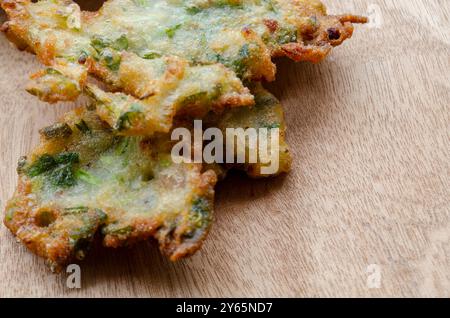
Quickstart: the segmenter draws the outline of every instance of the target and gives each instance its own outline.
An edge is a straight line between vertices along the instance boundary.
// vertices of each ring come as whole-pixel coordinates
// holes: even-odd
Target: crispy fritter
[[[233,72],[219,64],[199,66],[190,66],[182,59],[175,57],[165,57],[148,60],[143,59],[132,53],[124,52],[120,56],[121,62],[116,75],[109,78],[109,83],[117,90],[123,90],[123,92],[107,92],[92,83],[85,83],[87,74],[83,74],[79,66],[72,63],[62,66],[61,61],[51,67],[32,75],[33,81],[28,85],[27,90],[41,99],[51,102],[67,98],[75,100],[81,92],[82,85],[85,92],[97,101],[97,108],[99,116],[106,121],[122,135],[150,135],[156,132],[168,132],[176,115],[180,116],[185,115],[201,117],[210,111],[221,112],[226,108],[254,105],[254,98]],[[81,82],[73,79],[79,77]],[[76,74],[70,76],[64,74]]]
[[[34,52],[47,68],[33,75],[27,90],[47,102],[75,100],[81,93],[87,93],[94,101],[94,108],[76,110],[66,115],[64,121],[41,130],[42,144],[28,157],[19,162],[19,186],[6,208],[5,224],[28,248],[44,258],[55,271],[75,258],[82,259],[96,234],[101,235],[104,245],[112,247],[127,245],[153,237],[157,239],[163,252],[174,260],[195,252],[200,246],[207,233],[212,219],[214,186],[222,169],[216,165],[207,166],[207,171],[201,164],[173,163],[170,153],[172,145],[168,132],[181,117],[202,117],[209,113],[208,122],[223,130],[227,128],[278,128],[280,145],[278,174],[290,170],[291,158],[285,140],[285,127],[282,108],[278,100],[260,86],[247,83],[260,80],[272,81],[276,75],[272,57],[286,56],[296,61],[320,62],[336,46],[352,35],[354,23],[364,23],[366,18],[349,15],[328,16],[322,3],[314,0],[108,0],[98,12],[83,12],[72,0],[0,0],[9,18],[2,29],[19,48]],[[257,162],[234,165],[254,177],[263,177],[262,168],[266,166],[259,157]],[[101,85],[91,84],[90,75],[99,79]],[[253,97],[242,82],[252,86]],[[250,146],[244,146],[243,151],[248,152]]]
[[[287,56],[297,61],[319,62],[329,53],[332,47],[340,44],[352,35],[353,29],[352,23],[366,22],[365,18],[351,15],[329,16],[319,0],[187,0],[183,1],[155,0],[111,0],[106,2],[98,12],[81,12],[78,5],[70,0],[41,0],[35,3],[28,0],[2,0],[1,4],[8,14],[9,20],[4,27],[10,39],[20,47],[35,52],[44,64],[51,66],[68,77],[62,85],[56,85],[48,78],[33,86],[30,91],[49,101],[74,99],[75,91],[83,89],[87,73],[93,74],[105,82],[139,98],[152,92],[152,85],[136,87],[132,81],[122,78],[120,70],[124,52],[134,53],[141,59],[154,59],[164,56],[180,58],[191,65],[203,65],[222,64],[231,69],[243,80],[274,80],[275,68],[270,57]],[[40,78],[41,72],[34,77]],[[151,79],[145,74],[145,79]]]
[[[262,137],[259,128],[266,128],[270,130],[275,128],[279,128],[278,139],[278,168],[275,172],[269,173],[260,170],[262,167],[266,167],[270,164],[269,158],[261,158],[259,153],[256,163],[250,163],[248,154],[252,151],[257,152],[258,143],[252,144],[247,140],[236,139],[234,146],[236,157],[242,152],[246,161],[242,164],[235,163],[227,166],[229,168],[235,168],[243,170],[251,177],[255,178],[272,176],[287,172],[290,170],[292,159],[285,139],[286,127],[282,105],[280,103],[278,99],[265,89],[258,83],[254,83],[251,88],[251,92],[255,97],[255,106],[252,108],[238,108],[230,110],[219,116],[215,114],[211,114],[206,119],[208,125],[212,127],[219,127],[225,136],[227,128],[255,128],[258,140]],[[270,154],[271,140],[269,134],[267,140],[267,151],[264,152]],[[227,144],[233,141],[226,139]]]
[[[18,188],[6,207],[5,224],[28,248],[45,259],[52,269],[57,271],[75,258],[83,258],[96,233],[101,233],[105,246],[116,247],[130,244],[153,237],[157,239],[161,250],[173,261],[197,251],[207,233],[212,220],[215,173],[211,170],[203,172],[200,164],[174,163],[171,158],[172,143],[168,134],[160,134],[151,138],[118,136],[92,111],[78,109],[67,114],[64,121],[41,130],[42,144],[27,158],[22,158],[18,165],[19,181]]]

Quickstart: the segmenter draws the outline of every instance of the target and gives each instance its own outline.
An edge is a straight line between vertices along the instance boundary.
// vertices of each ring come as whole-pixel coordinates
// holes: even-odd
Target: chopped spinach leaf
[[[37,176],[46,172],[52,169],[57,166],[57,164],[55,160],[51,155],[45,154],[41,156],[28,168],[27,172],[28,176],[33,177]]]
[[[173,38],[175,34],[175,33],[182,25],[183,24],[178,24],[174,26],[166,29],[165,31],[166,35],[170,38]]]

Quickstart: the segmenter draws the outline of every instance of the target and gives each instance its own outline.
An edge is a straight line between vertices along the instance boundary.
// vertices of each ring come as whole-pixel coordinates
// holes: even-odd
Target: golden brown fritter
[[[105,82],[139,98],[141,91],[134,89],[132,83],[121,80],[120,67],[123,52],[135,53],[141,59],[155,59],[165,56],[175,56],[184,60],[191,65],[222,64],[231,69],[243,80],[274,80],[275,68],[270,57],[287,56],[297,61],[319,62],[327,55],[332,47],[340,44],[352,35],[353,29],[352,23],[366,22],[365,18],[351,15],[327,16],[324,5],[318,0],[183,0],[178,1],[160,0],[109,0],[96,12],[81,12],[78,5],[70,0],[43,0],[33,3],[29,0],[2,0],[1,4],[8,14],[9,20],[3,27],[10,39],[20,47],[35,52],[43,63],[52,67],[68,77],[68,81],[73,83],[56,87],[48,82],[47,89],[37,86],[32,92],[49,101],[73,99],[75,90],[83,90],[87,73],[95,75]]]
[[[63,121],[41,130],[42,144],[27,158],[22,158],[18,165],[19,182],[16,192],[6,206],[5,224],[28,248],[45,259],[52,269],[57,271],[74,259],[82,259],[97,232],[102,234],[104,246],[113,247],[127,245],[153,237],[158,240],[161,250],[173,260],[192,254],[200,247],[207,233],[212,220],[215,173],[211,170],[203,172],[200,164],[174,163],[170,154],[172,146],[169,135],[163,134],[150,138],[117,136],[93,111],[78,109],[67,114]]]
[[[41,130],[42,144],[30,156],[19,162],[19,184],[15,194],[6,207],[5,225],[30,249],[45,259],[56,271],[75,258],[82,258],[96,234],[100,232],[105,246],[117,247],[153,237],[158,240],[161,250],[174,260],[197,251],[207,233],[212,219],[214,187],[218,175],[226,171],[217,165],[175,164],[170,155],[172,144],[168,134],[182,118],[199,118],[208,114],[207,123],[224,131],[228,128],[260,128],[279,129],[279,167],[271,176],[290,170],[291,159],[285,139],[285,127],[282,108],[278,100],[253,81],[274,80],[275,68],[272,57],[286,56],[296,61],[320,62],[336,46],[352,35],[354,23],[364,23],[367,19],[351,15],[328,16],[322,2],[314,0],[110,0],[97,12],[83,12],[72,0],[0,0],[10,19],[2,26],[7,35],[18,47],[35,53],[47,68],[34,74],[27,90],[47,102],[75,100],[82,92],[94,99],[94,107],[85,110],[79,109],[66,115],[63,121]],[[230,166],[245,170],[252,177],[267,176],[261,171],[266,165],[259,156],[257,163],[250,163],[246,155],[252,145],[237,148],[237,157],[244,151],[245,163]],[[92,83],[90,75],[101,81],[98,85]],[[252,88],[251,93],[242,83]]]
[[[254,105],[254,98],[233,72],[219,64],[199,66],[190,66],[182,59],[175,57],[164,57],[148,60],[142,59],[133,53],[123,52],[120,56],[120,63],[117,73],[109,82],[119,92],[107,92],[94,84],[86,82],[87,73],[80,73],[80,68],[74,64],[62,66],[62,61],[32,76],[33,81],[27,86],[27,91],[46,101],[51,102],[68,99],[76,99],[81,92],[80,87],[97,102],[98,115],[123,135],[150,135],[157,132],[168,132],[176,115],[180,116],[185,115],[201,117],[210,111],[219,112],[229,108]],[[77,76],[82,78],[81,82],[74,80]],[[65,76],[70,72],[73,76]]]

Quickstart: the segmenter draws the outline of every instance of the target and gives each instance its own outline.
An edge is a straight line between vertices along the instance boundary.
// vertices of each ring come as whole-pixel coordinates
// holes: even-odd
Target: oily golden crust
[[[83,244],[90,244],[94,238],[95,233],[103,222],[103,214],[95,210],[88,210],[84,216],[85,220],[77,219],[68,221],[68,217],[63,215],[64,211],[60,209],[50,206],[41,206],[33,199],[33,195],[31,183],[26,178],[20,177],[17,189],[12,199],[7,204],[6,209],[8,212],[5,218],[4,223],[9,230],[30,250],[34,253],[43,258],[53,271],[60,271],[64,265],[75,259],[80,260],[84,258],[86,250],[79,248],[71,242],[72,232],[84,227],[88,225],[88,230],[80,237],[78,242],[83,241]],[[55,220],[49,225],[40,221],[43,215],[50,214]]]
[[[253,178],[270,177],[289,172],[291,168],[292,159],[286,139],[286,127],[283,110],[282,106],[276,97],[266,90],[258,83],[251,84],[251,92],[255,97],[255,106],[249,109],[232,109],[219,116],[212,114],[206,118],[207,125],[211,127],[219,127],[225,136],[227,128],[253,128],[257,130],[261,128],[267,128],[269,131],[274,128],[278,128],[278,138],[279,142],[278,155],[278,168],[270,173],[262,171],[262,167],[267,167],[268,163],[263,163],[260,157],[254,162],[249,162],[248,158],[249,144],[246,140],[245,150],[247,153],[245,163],[239,163],[227,164],[225,168],[234,169],[239,169],[245,171],[247,175]],[[210,168],[215,170],[219,176],[225,173],[213,166]],[[236,149],[235,153],[239,153],[239,149]],[[258,132],[259,139],[262,135]],[[267,147],[270,148],[269,142]]]
[[[314,63],[319,63],[329,54],[331,50],[331,46],[319,46],[321,47],[313,46],[307,46],[296,43],[290,43],[282,45],[281,50],[276,53],[277,56],[285,56],[289,58],[298,62],[302,61],[306,61]]]
[[[314,63],[318,63],[325,59],[332,49],[332,48],[341,44],[352,36],[354,29],[353,23],[367,23],[367,18],[365,17],[347,14],[336,16],[323,16],[319,18],[315,17],[313,21],[316,21],[312,27],[308,21],[301,29],[304,31],[303,36],[304,41],[287,43],[282,45],[271,54],[275,57],[285,56],[295,61],[306,61]]]
[[[161,251],[173,261],[193,253],[200,247],[207,234],[212,221],[214,186],[217,180],[216,175],[212,170],[203,171],[200,164],[177,164],[169,162],[172,143],[165,134],[151,138],[129,137],[118,142],[118,138],[93,112],[79,108],[67,114],[62,122],[41,130],[42,142],[28,158],[20,161],[19,168],[19,183],[13,198],[7,203],[4,223],[31,251],[44,258],[53,271],[58,271],[75,259],[83,258],[96,234],[101,230],[104,245],[108,247],[128,246],[153,237],[159,241]],[[73,169],[77,182],[57,186],[48,184],[53,172],[36,172],[36,163],[44,157],[56,158],[73,153],[78,154]],[[122,188],[121,182],[134,182],[134,190]],[[134,178],[147,175],[151,173],[149,181]],[[132,206],[127,203],[128,197],[137,199]],[[123,159],[130,163],[124,166],[119,162]],[[105,180],[95,177],[98,172]],[[128,181],[119,181],[123,178],[132,178]],[[82,172],[81,177],[77,177],[78,170]],[[111,171],[104,175],[105,168]],[[149,200],[150,206],[144,205]],[[62,181],[68,182],[66,176]]]
[[[36,254],[44,258],[53,271],[60,271],[62,266],[74,259],[83,259],[85,251],[81,249],[77,249],[71,242],[71,231],[76,230],[87,223],[88,229],[81,238],[84,242],[89,243],[93,240],[95,232],[103,222],[103,214],[95,210],[90,210],[86,212],[84,220],[78,219],[68,219],[71,218],[63,215],[64,211],[50,205],[40,206],[34,197],[31,182],[24,176],[20,177],[16,192],[13,197],[7,204],[6,209],[7,213],[4,222],[8,229],[29,249]]]
[[[194,236],[187,239],[183,236],[188,230],[190,226],[189,223],[190,223],[189,219],[185,218],[182,226],[178,227],[175,231],[169,227],[164,227],[159,229],[155,236],[159,243],[161,251],[170,258],[170,260],[175,261],[187,256],[191,255],[197,251],[202,246],[203,242],[208,234],[210,227],[206,226],[202,231],[197,231]],[[198,184],[198,191],[197,196],[204,198],[207,203],[208,201],[208,207],[211,211],[213,208],[214,196],[214,192],[213,188],[217,181],[217,177],[214,171],[208,170],[202,174]],[[207,222],[211,223],[213,220],[212,215]]]
[[[74,101],[79,97],[81,90],[87,83],[87,73],[84,69],[73,64],[69,65],[63,61],[59,60],[53,64],[53,67],[45,70],[41,70],[31,75],[31,80],[26,87],[27,92],[38,97],[41,100],[51,103],[55,103],[59,101]],[[70,74],[73,76],[67,76],[62,73]]]
[[[221,14],[223,10],[228,10],[226,5],[237,8],[231,15],[237,15],[232,22],[238,26],[228,27],[229,21],[206,15],[201,16],[200,22],[206,16],[213,23],[212,27],[225,23],[217,35],[219,41],[208,40],[210,48],[217,51],[229,50],[234,46],[244,45],[251,49],[250,56],[245,52],[245,65],[241,65],[242,61],[236,60],[236,56],[220,57],[217,61],[240,72],[241,78],[256,80],[265,79],[270,81],[274,79],[275,67],[270,57],[287,56],[297,61],[319,62],[328,54],[333,46],[337,46],[352,35],[353,29],[352,23],[365,23],[367,18],[350,15],[328,16],[322,2],[315,0],[271,0],[271,9],[262,9],[265,4],[251,1],[224,1],[220,2],[185,1],[178,4],[166,2],[167,10],[175,10],[173,14],[179,14],[177,6],[192,4],[199,10],[212,10],[210,14]],[[58,14],[65,9],[72,6],[79,10],[78,6],[69,0],[49,4],[49,10],[43,12],[38,10],[35,14],[43,16],[44,22],[35,20],[30,14],[35,5],[26,0],[4,0],[2,4],[10,19],[7,23],[7,32],[14,35],[22,43],[27,43],[44,64],[51,65],[57,54],[62,55],[71,47],[57,42],[56,35],[58,31],[70,41],[70,37],[79,37],[78,33],[72,32],[70,28],[61,26],[60,17],[53,19],[51,15]],[[109,32],[113,33],[130,26],[120,20],[123,14],[122,6],[132,9],[127,14],[137,14],[146,8],[135,9],[136,4],[127,0],[108,1],[98,12],[80,12],[79,17],[81,29],[89,36],[103,31],[103,20],[114,18],[115,24]],[[190,55],[193,47],[198,51],[201,44],[189,40],[178,42],[174,35],[179,25],[174,29],[168,29],[171,33],[162,45],[169,45],[168,55],[177,55],[193,63],[199,59]],[[114,81],[114,74],[104,66],[90,63],[89,70],[106,82]],[[196,25],[195,14],[186,16],[192,25]],[[78,13],[76,9],[63,14],[64,19],[70,14]],[[150,14],[161,13],[154,9],[148,9]],[[36,32],[46,34],[41,37],[35,37]],[[241,50],[234,50],[234,55],[241,54]],[[212,63],[211,57],[209,57],[205,63]],[[287,32],[288,27],[296,29]],[[130,36],[137,36],[131,31]],[[142,45],[137,46],[142,50]]]
[[[50,65],[55,57],[55,49],[54,44],[56,40],[55,36],[50,36],[49,38],[42,42],[38,40],[34,40],[28,31],[32,20],[31,16],[25,7],[30,4],[30,0],[1,0],[1,6],[6,12],[10,20],[6,22],[5,31],[7,34],[9,39],[13,39],[13,42],[20,44],[19,48],[26,49],[35,53],[41,62],[46,65]],[[26,42],[27,47],[24,46]]]

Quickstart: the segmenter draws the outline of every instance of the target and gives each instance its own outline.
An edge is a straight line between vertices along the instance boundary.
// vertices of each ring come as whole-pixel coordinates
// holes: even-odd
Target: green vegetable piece
[[[129,110],[123,113],[118,119],[115,125],[115,129],[119,131],[129,128],[133,120],[143,115],[142,110],[142,106],[138,104],[135,103],[130,106]]]
[[[193,6],[192,7],[188,7],[185,9],[187,13],[193,15],[198,13],[202,11],[200,8]]]
[[[91,131],[89,127],[86,122],[82,119],[80,122],[75,124],[75,125],[78,129],[80,131],[85,134],[88,133],[92,132]]]
[[[174,26],[165,30],[166,35],[170,38],[173,38],[175,34],[175,33],[182,25],[183,24],[178,24]]]
[[[244,74],[247,67],[247,61],[250,56],[250,49],[248,44],[245,44],[240,48],[237,59],[233,61],[232,66],[238,77],[242,77]]]
[[[79,157],[78,153],[72,152],[64,152],[55,156],[55,162],[58,164],[68,164],[79,163]]]
[[[144,7],[148,4],[148,0],[133,0],[135,4],[140,5],[138,6]]]
[[[116,149],[115,150],[116,154],[119,155],[124,154],[127,150],[129,146],[130,140],[130,138],[122,137],[119,141]]]
[[[281,27],[277,32],[277,41],[280,45],[297,41],[297,29],[293,27]]]
[[[104,230],[101,232],[104,234],[121,235],[126,235],[130,234],[133,230],[133,227],[131,226],[125,226],[127,227],[119,228],[120,229]]]
[[[141,57],[145,59],[153,59],[158,58],[162,56],[161,54],[157,52],[151,51],[152,52],[147,52],[142,55]]]
[[[40,157],[28,168],[27,172],[28,176],[33,177],[37,176],[46,172],[56,167],[57,165],[56,161],[55,160],[51,155],[45,154]]]
[[[112,49],[113,48],[119,51],[123,51],[128,49],[129,45],[128,39],[127,39],[126,35],[121,35],[120,37],[116,39],[112,45]]]
[[[40,130],[39,133],[47,139],[60,138],[65,138],[69,137],[72,133],[72,129],[70,127],[67,123],[56,123],[56,124],[46,127]]]
[[[91,40],[91,45],[97,52],[101,52],[102,50],[110,45],[110,41],[102,37],[98,36],[94,36]]]
[[[65,211],[64,214],[80,214],[88,212],[88,208],[83,206],[81,206],[77,207],[65,208],[64,211]]]
[[[278,123],[272,123],[268,124],[263,124],[262,127],[265,128],[269,129],[280,128],[280,124]]]
[[[75,173],[75,177],[85,182],[90,184],[97,185],[101,183],[101,180],[88,172],[82,169],[78,169]]]
[[[79,161],[79,154],[72,152],[64,152],[66,153],[61,153],[53,157],[52,155],[45,154],[40,157],[28,168],[27,172],[28,176],[33,177],[43,174],[48,172],[48,179],[53,186],[63,187],[67,187],[71,186],[75,184],[75,178],[73,172],[73,164],[78,163]]]
[[[5,219],[5,220],[9,222],[12,221],[14,214],[15,209],[14,211],[14,209],[10,209],[6,212]]]
[[[76,184],[76,181],[74,173],[73,173],[71,165],[67,164],[68,165],[63,165],[51,171],[48,177],[49,180],[52,185],[56,187],[70,187]]]
[[[62,73],[57,70],[53,68],[47,68],[46,70],[46,74],[51,75],[62,75]]]
[[[210,219],[210,213],[209,215],[210,207],[208,202],[209,201],[202,197],[199,197],[194,200],[192,205],[190,218],[193,223],[199,228],[201,228],[205,226],[209,223]]]
[[[181,103],[183,104],[181,105],[189,105],[198,102],[198,101],[206,99],[207,95],[208,95],[207,92],[202,91],[202,92],[195,93],[186,97]]]
[[[101,51],[100,55],[101,59],[109,69],[113,71],[117,71],[118,70],[120,65],[121,59],[120,55],[114,52],[107,48]]]

